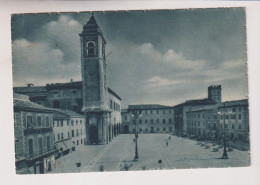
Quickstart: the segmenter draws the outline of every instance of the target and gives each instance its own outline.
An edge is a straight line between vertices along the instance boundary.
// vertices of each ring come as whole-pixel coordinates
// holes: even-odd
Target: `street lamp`
[[[225,121],[226,117],[226,113],[225,102],[224,105],[224,110],[222,115],[221,112],[219,112],[217,113],[224,116],[224,148],[223,152],[222,159],[228,159],[228,156],[226,146],[226,126]]]
[[[138,111],[134,111],[132,115],[133,119],[135,123],[135,156],[134,160],[137,161],[139,159],[138,150],[138,146],[137,141],[138,137],[137,124],[137,118],[138,118],[142,117],[141,110],[138,114]]]

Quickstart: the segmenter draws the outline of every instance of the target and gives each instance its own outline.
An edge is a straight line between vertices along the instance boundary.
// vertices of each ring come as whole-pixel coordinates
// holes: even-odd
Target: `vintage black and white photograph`
[[[12,14],[11,19],[14,128],[15,165],[17,174],[43,174],[122,171],[169,170],[207,168],[250,167],[250,142],[247,63],[246,9],[242,7],[230,8],[183,9],[135,11],[52,12],[42,13]]]

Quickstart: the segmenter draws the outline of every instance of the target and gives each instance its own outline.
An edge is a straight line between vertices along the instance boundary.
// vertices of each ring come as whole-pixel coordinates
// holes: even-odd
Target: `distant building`
[[[219,104],[208,106],[198,109],[194,109],[187,112],[187,134],[192,135],[203,136],[218,139],[223,138],[224,134],[231,141],[236,141],[249,142],[249,121],[248,102],[247,98],[242,100],[227,101]]]
[[[202,136],[206,138],[218,138],[219,136],[219,132],[218,134],[219,128],[218,109],[218,105],[209,105],[211,106],[206,106],[202,108],[196,109],[191,110],[193,111],[188,111],[187,114],[187,134],[190,135]]]
[[[122,131],[125,133],[131,133],[135,132],[135,124],[137,124],[138,132],[141,133],[172,133],[174,130],[174,112],[173,108],[169,106],[157,105],[145,105],[141,104],[143,105],[129,105],[127,110],[122,111],[122,118],[123,122],[122,127]],[[140,115],[137,119],[133,119],[132,115],[136,112]]]
[[[47,108],[37,104],[30,101],[28,96],[20,95],[14,93],[14,120],[15,142],[15,147],[16,169],[17,173],[44,173],[51,170],[55,167],[55,163],[54,154],[55,150],[53,140],[53,111]]]
[[[224,121],[226,126],[225,131],[226,137],[230,138],[232,140],[238,140],[246,142],[249,142],[249,116],[248,103],[248,99],[242,99],[244,100],[227,101],[222,103],[218,108],[219,113],[221,114],[220,117],[220,128],[221,135],[223,135],[224,129]]]
[[[86,119],[84,115],[81,115],[71,111],[67,110],[57,109],[53,109],[54,113],[53,118],[53,124],[54,142],[55,146],[58,150],[59,154],[66,154],[70,152],[75,150],[77,148],[84,145],[86,142]]]
[[[202,108],[209,105],[214,105],[221,102],[221,85],[213,85],[209,87],[208,88],[208,98],[202,99],[191,100],[187,100],[186,102],[174,106],[175,118],[175,130],[177,134],[187,133],[187,114],[185,114],[193,109],[195,109]]]
[[[74,111],[85,116],[86,117],[87,141],[88,144],[105,144],[111,141],[113,137],[117,136],[119,134],[121,125],[121,99],[113,90],[108,87],[107,72],[107,65],[105,49],[106,41],[102,32],[93,15],[92,15],[88,22],[84,25],[81,33],[79,34],[81,47],[81,61],[82,81],[65,83],[48,84],[45,86],[33,86],[33,84],[27,84],[27,87],[14,87],[14,92],[21,94],[28,95],[32,101],[44,106],[54,108]]]

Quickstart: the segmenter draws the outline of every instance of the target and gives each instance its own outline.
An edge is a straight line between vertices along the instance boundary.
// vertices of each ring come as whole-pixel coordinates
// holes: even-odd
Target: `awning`
[[[71,140],[65,140],[67,141],[62,141],[55,144],[57,149],[61,152],[65,151],[73,147],[73,144]]]

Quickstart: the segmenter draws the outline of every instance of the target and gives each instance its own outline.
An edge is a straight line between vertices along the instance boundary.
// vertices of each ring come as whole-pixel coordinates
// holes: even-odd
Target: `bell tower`
[[[91,110],[104,110],[108,109],[107,104],[107,99],[108,95],[107,88],[107,75],[106,66],[105,49],[106,41],[100,28],[97,23],[93,13],[88,22],[84,25],[82,33],[79,34],[81,42],[81,64],[82,72],[83,94],[83,105],[82,110],[83,112]]]
[[[83,30],[79,35],[80,36],[81,50],[81,61],[82,77],[82,81],[83,89],[82,87],[83,101],[82,111],[86,116],[86,122],[87,144],[104,144],[108,143],[108,133],[109,117],[108,96],[107,73],[106,69],[107,69],[105,50],[106,41],[100,28],[96,21],[95,16],[94,18],[93,13],[88,22],[84,25]]]

